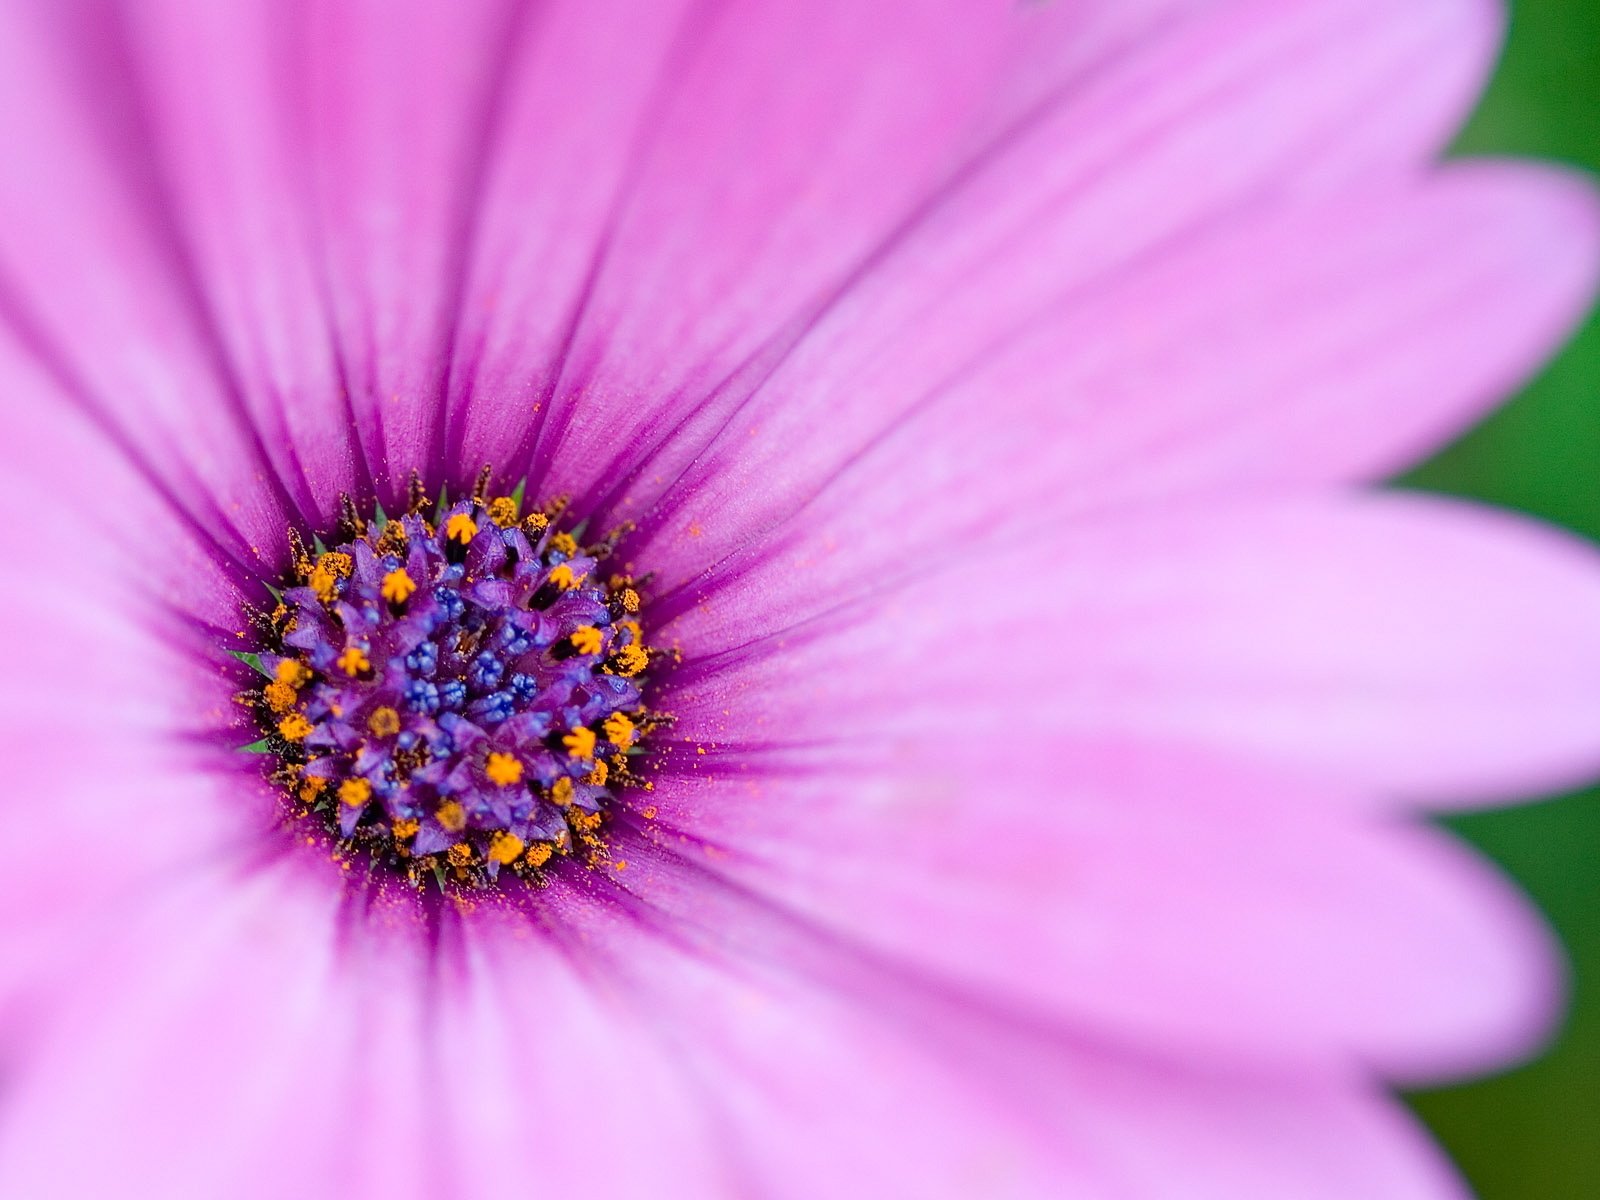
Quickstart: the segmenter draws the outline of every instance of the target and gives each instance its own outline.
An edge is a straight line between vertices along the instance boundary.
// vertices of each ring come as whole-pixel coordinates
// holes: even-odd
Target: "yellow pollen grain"
[[[492,837],[487,855],[491,861],[505,865],[514,862],[523,852],[525,844],[521,838],[507,831],[498,831]]]
[[[568,821],[570,825],[581,833],[591,832],[599,826],[602,819],[599,812],[587,812],[577,811],[568,816]]]
[[[642,810],[643,817],[648,820],[652,820],[656,818],[659,810],[654,804],[646,807]]]
[[[452,833],[458,832],[466,826],[466,814],[462,805],[458,801],[450,800],[440,805],[435,814],[435,818],[443,829]]]
[[[574,788],[572,780],[567,777],[562,777],[552,785],[550,793],[551,802],[560,807],[564,807],[570,804],[573,798]]]
[[[640,597],[637,591],[632,588],[625,588],[620,592],[619,599],[624,610],[630,613],[637,613],[641,605]]]
[[[603,636],[598,628],[587,625],[575,629],[569,637],[574,648],[579,654],[588,655],[598,654],[603,647]]]
[[[549,543],[550,549],[570,557],[577,552],[577,542],[569,533],[561,532],[551,536]]]
[[[549,526],[549,518],[544,512],[532,512],[523,520],[523,527],[528,533],[535,536],[540,535]]]
[[[301,801],[309,804],[317,799],[327,787],[327,781],[319,777],[304,776],[302,779],[297,793]]]
[[[518,520],[517,506],[516,501],[509,497],[501,496],[492,500],[488,506],[487,512],[490,520],[495,524],[503,528],[514,526]]]
[[[311,572],[307,582],[318,599],[324,602],[331,602],[337,594],[337,577],[323,565],[319,564]]]
[[[291,659],[281,659],[278,664],[275,671],[275,680],[292,688],[298,688],[308,682],[311,676],[311,671],[303,664]]]
[[[293,742],[301,741],[313,731],[313,725],[304,715],[297,713],[291,713],[279,722],[277,728],[279,733],[287,740]]]
[[[608,740],[619,749],[627,749],[634,743],[636,732],[636,727],[633,721],[625,714],[618,712],[607,717],[602,726]]]
[[[379,737],[387,737],[399,733],[400,725],[399,713],[393,708],[388,706],[381,706],[371,713],[368,720],[368,727],[372,734]]]
[[[363,806],[370,800],[372,793],[371,785],[366,779],[354,778],[345,780],[339,787],[339,797],[342,804],[351,808],[359,808]]]
[[[593,756],[597,740],[595,733],[586,727],[580,727],[570,731],[561,741],[567,749],[569,756],[575,759],[589,758]]]
[[[293,706],[296,694],[294,688],[287,684],[276,680],[267,684],[263,690],[264,697],[270,709],[276,713],[284,713]]]
[[[336,661],[338,666],[349,676],[353,677],[371,669],[371,664],[366,653],[358,647],[352,646],[346,648]]]
[[[536,843],[528,848],[524,860],[528,866],[536,868],[544,865],[552,857],[552,849],[547,843]]]
[[[609,769],[605,761],[598,761],[591,772],[586,776],[584,781],[593,786],[604,786],[608,777]]]
[[[406,840],[415,836],[420,828],[420,822],[414,819],[400,819],[393,822],[391,828],[391,834],[397,840]]]
[[[568,591],[577,586],[577,580],[571,567],[564,563],[556,566],[550,572],[547,582],[561,591]]]
[[[381,553],[388,554],[403,555],[408,546],[409,538],[403,523],[397,520],[391,520],[385,525],[375,548]]]
[[[488,754],[484,773],[493,784],[503,787],[516,784],[521,781],[524,769],[522,762],[509,753],[495,751]]]
[[[398,568],[384,575],[380,585],[380,593],[385,600],[394,604],[404,603],[416,592],[417,586],[405,569]]]
[[[454,867],[461,868],[470,864],[473,858],[473,849],[469,843],[460,842],[448,848],[446,855],[449,862]]]
[[[446,538],[464,545],[469,544],[478,531],[477,523],[467,513],[459,513],[450,517],[446,522],[445,529]]]
[[[318,561],[318,565],[325,568],[338,578],[346,578],[350,576],[353,570],[354,563],[351,555],[341,551],[329,551],[321,556]]]
[[[649,664],[648,652],[638,645],[629,645],[620,648],[614,656],[615,671],[626,678],[639,674]]]

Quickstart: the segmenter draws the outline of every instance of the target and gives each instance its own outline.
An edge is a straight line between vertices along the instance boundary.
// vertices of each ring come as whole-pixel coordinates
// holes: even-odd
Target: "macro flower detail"
[[[1477,419],[1552,353],[1592,297],[1600,235],[1591,184],[1555,167],[1439,160],[1493,62],[1501,22],[1478,0],[928,0],[65,0],[0,8],[0,475],[7,665],[0,989],[0,1195],[216,1197],[1055,1196],[1140,1200],[1443,1200],[1462,1187],[1391,1091],[1506,1065],[1540,1045],[1562,1003],[1560,951],[1523,898],[1426,815],[1580,781],[1600,770],[1600,555],[1576,538],[1480,507],[1373,486]]]
[[[412,481],[407,511],[391,520],[379,511],[369,522],[346,499],[337,544],[312,551],[290,530],[292,568],[272,608],[252,613],[262,648],[241,655],[270,681],[238,698],[255,712],[275,767],[270,776],[284,791],[297,821],[320,813],[343,854],[360,854],[414,886],[495,883],[503,867],[524,880],[559,855],[604,856],[600,827],[616,788],[638,789],[627,761],[638,735],[657,720],[642,707],[648,657],[632,578],[599,578],[606,542],[585,550],[542,509],[523,515],[520,495],[487,497],[487,471],[471,499],[440,506],[431,519],[421,479]]]

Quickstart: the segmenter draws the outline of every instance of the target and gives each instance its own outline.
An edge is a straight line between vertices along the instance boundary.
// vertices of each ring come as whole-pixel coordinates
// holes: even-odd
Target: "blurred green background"
[[[1600,1196],[1600,791],[1591,791],[1522,809],[1471,815],[1449,823],[1510,870],[1556,923],[1573,959],[1576,977],[1574,1006],[1568,1024],[1548,1054],[1537,1062],[1494,1079],[1414,1097],[1415,1103],[1485,1200],[1589,1200]],[[1600,541],[1600,316],[1594,316],[1559,359],[1517,399],[1455,445],[1404,478],[1403,484],[1486,499],[1547,518]],[[1600,0],[1515,0],[1505,58],[1484,103],[1457,144],[1464,153],[1533,155],[1600,171]]]

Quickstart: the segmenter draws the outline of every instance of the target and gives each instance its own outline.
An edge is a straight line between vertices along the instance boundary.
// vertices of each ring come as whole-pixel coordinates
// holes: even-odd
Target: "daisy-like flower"
[[[1585,183],[1541,167],[1435,162],[1493,59],[1499,15],[1483,0],[503,0],[54,0],[0,8],[0,392],[4,397],[4,952],[0,959],[0,1195],[24,1197],[886,1196],[1434,1200],[1460,1187],[1386,1089],[1501,1064],[1537,1044],[1561,990],[1550,941],[1506,884],[1416,814],[1569,782],[1600,766],[1600,563],[1569,538],[1463,504],[1360,490],[1459,430],[1536,365],[1582,309],[1596,261],[1596,205]]]

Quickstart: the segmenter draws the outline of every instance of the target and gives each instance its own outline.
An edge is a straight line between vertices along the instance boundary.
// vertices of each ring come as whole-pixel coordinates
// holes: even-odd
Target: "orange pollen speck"
[[[636,645],[630,645],[619,648],[614,657],[615,667],[618,674],[630,677],[639,673],[648,665],[648,653],[642,648]]]
[[[509,497],[501,496],[491,501],[487,510],[489,519],[495,524],[503,528],[516,525],[518,519],[516,502]]]
[[[473,848],[469,843],[461,842],[449,847],[446,853],[447,858],[451,865],[457,867],[465,867],[471,863],[473,856]]]
[[[573,798],[574,786],[572,780],[567,777],[562,777],[552,785],[550,795],[551,802],[560,807],[564,807],[570,804]]]
[[[502,864],[508,864],[515,861],[523,852],[525,844],[521,838],[507,831],[500,831],[493,834],[487,854],[489,860]]]
[[[440,826],[448,832],[458,832],[466,826],[466,815],[463,807],[459,802],[451,800],[444,803],[437,809],[435,816]]]
[[[552,855],[552,848],[546,843],[536,843],[527,849],[525,860],[529,866],[537,868],[548,862]]]
[[[488,754],[485,769],[485,774],[491,782],[498,786],[509,786],[519,783],[522,779],[524,768],[522,763],[511,754],[497,751]]]
[[[464,545],[469,544],[478,531],[477,523],[467,513],[457,513],[448,519],[445,526],[446,538]]]
[[[295,660],[286,658],[279,661],[275,671],[275,680],[292,688],[298,688],[310,680],[311,676],[311,670]]]
[[[398,712],[394,708],[387,706],[381,706],[371,713],[368,720],[368,728],[376,736],[383,737],[392,736],[400,730],[400,721]]]
[[[387,601],[393,604],[402,604],[417,591],[417,586],[405,569],[398,568],[384,575],[380,585],[380,594]]]
[[[573,759],[592,758],[598,738],[593,731],[585,727],[578,727],[563,737],[562,742]]]
[[[336,660],[338,666],[349,676],[353,677],[371,669],[371,664],[366,653],[358,647],[352,646],[346,648]]]
[[[263,690],[264,697],[269,707],[273,712],[280,713],[285,712],[293,706],[296,694],[294,688],[288,684],[276,680],[267,684]]]
[[[620,749],[628,749],[635,741],[636,728],[634,722],[625,714],[618,712],[607,717],[603,724],[603,729],[609,741]]]
[[[547,582],[560,590],[565,591],[571,590],[577,586],[577,580],[571,567],[564,563],[558,565],[551,570],[547,578]]]
[[[641,601],[638,592],[631,588],[624,588],[621,592],[619,598],[624,610],[630,613],[637,613],[641,605]]]
[[[577,550],[576,540],[568,533],[563,532],[552,535],[549,544],[551,549],[566,555],[569,557],[575,554]]]
[[[308,585],[319,599],[325,602],[333,601],[337,593],[337,577],[323,565],[319,564],[312,571],[308,579]]]
[[[277,728],[279,733],[287,740],[293,742],[301,741],[312,732],[314,727],[306,717],[298,713],[292,713],[279,722]]]
[[[416,835],[420,828],[420,822],[414,819],[401,819],[393,822],[391,826],[392,836],[397,840],[406,840]]]
[[[366,779],[352,778],[344,781],[339,788],[339,796],[341,803],[348,807],[357,808],[364,806],[370,799],[372,794],[372,786]]]
[[[595,627],[586,625],[575,629],[569,637],[574,648],[579,654],[590,655],[599,653],[603,645],[603,634]]]
[[[593,786],[605,786],[609,772],[608,765],[603,761],[598,761],[591,772],[585,778],[585,782]]]

